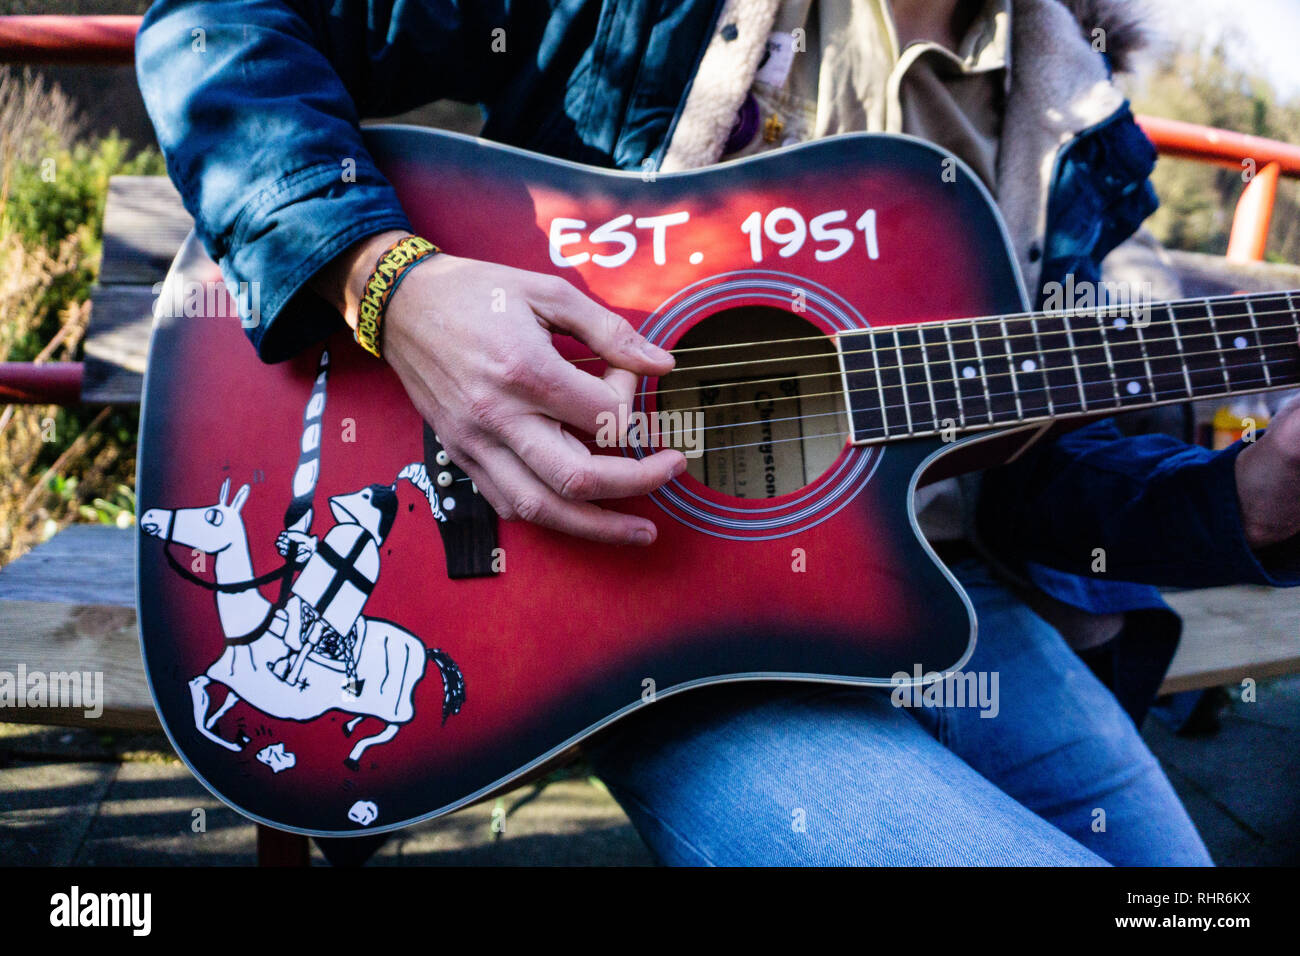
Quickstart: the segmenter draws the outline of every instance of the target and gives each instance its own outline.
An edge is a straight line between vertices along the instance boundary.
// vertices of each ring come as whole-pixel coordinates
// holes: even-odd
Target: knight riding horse
[[[306,658],[311,654],[342,665],[347,678],[346,691],[355,697],[363,688],[356,675],[356,661],[359,648],[357,623],[379,575],[379,548],[390,531],[396,516],[397,496],[393,487],[376,483],[355,493],[333,497],[328,503],[338,523],[326,533],[323,541],[298,530],[285,530],[276,539],[278,553],[287,556],[296,543],[296,562],[305,563],[290,592],[299,598],[297,627],[293,629],[288,607],[279,612],[288,634],[298,634],[301,647],[292,659],[287,656],[275,672],[290,684],[298,684]]]
[[[357,740],[343,764],[356,771],[365,750],[389,740],[415,716],[414,691],[431,662],[443,679],[442,723],[462,709],[466,683],[455,661],[443,649],[426,647],[415,635],[391,622],[367,617],[362,613],[380,572],[379,547],[391,531],[397,512],[396,485],[376,484],[328,499],[336,524],[320,539],[310,533],[315,489],[320,472],[321,435],[329,362],[328,352],[323,353],[306,408],[290,503],[276,545],[285,565],[261,576],[255,574],[241,512],[251,493],[246,484],[231,499],[229,477],[223,482],[217,503],[206,508],[149,508],[139,521],[143,531],[163,540],[167,562],[179,576],[214,593],[226,647],[216,661],[189,681],[195,728],[200,735],[232,752],[240,752],[248,739],[229,740],[217,732],[216,723],[241,699],[270,717],[307,723],[335,708],[354,715],[342,727],[349,737],[367,716],[385,721],[383,730]],[[439,499],[438,490],[451,484],[441,471],[431,480],[425,465],[417,462],[403,468],[397,480],[409,480],[425,495],[434,518],[443,523],[455,503],[450,496]],[[176,560],[168,549],[173,543],[215,556],[215,581],[206,581]],[[213,681],[228,688],[226,698],[213,712],[208,690]],[[366,683],[367,674],[401,674],[401,680]],[[268,583],[276,586],[276,597],[270,601],[257,590]]]

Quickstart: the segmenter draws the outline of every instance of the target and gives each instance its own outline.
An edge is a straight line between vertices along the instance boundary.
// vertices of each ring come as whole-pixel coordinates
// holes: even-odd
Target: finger
[[[482,453],[485,468],[489,469],[496,484],[510,498],[510,512],[514,517],[574,536],[602,543],[648,545],[656,539],[657,531],[653,523],[646,519],[601,508],[588,502],[566,500],[547,486],[508,448],[498,446]]]
[[[635,399],[640,377],[629,371],[610,365],[606,369],[602,379],[618,398],[619,403],[631,407]]]
[[[673,368],[674,360],[670,353],[650,343],[619,315],[593,301],[564,279],[548,276],[530,296],[530,302],[535,312],[551,326],[574,337],[612,365],[643,375],[664,375]]]
[[[538,416],[529,416],[516,421],[508,438],[512,451],[552,490],[565,499],[584,501],[634,497],[648,494],[686,469],[686,459],[679,451],[664,450],[639,460],[621,455],[592,454],[589,449],[564,434],[559,425]]]
[[[462,454],[455,459],[457,465],[470,477],[472,484],[471,491],[476,491],[484,498],[498,515],[509,513],[509,501],[490,476],[477,461]]]
[[[586,434],[595,435],[611,421],[619,421],[620,410],[625,413],[631,410],[638,378],[635,374],[622,370],[607,371],[604,376],[598,377],[561,359],[556,353],[557,363],[554,367],[548,365],[539,375],[535,390],[530,396],[538,410],[550,418],[568,425]]]

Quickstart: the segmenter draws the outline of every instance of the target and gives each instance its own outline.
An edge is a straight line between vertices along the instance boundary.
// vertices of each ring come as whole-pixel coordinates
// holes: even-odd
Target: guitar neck
[[[872,328],[837,336],[854,445],[1137,409],[1150,406],[1300,386],[1300,293],[1281,292],[1035,313]]]

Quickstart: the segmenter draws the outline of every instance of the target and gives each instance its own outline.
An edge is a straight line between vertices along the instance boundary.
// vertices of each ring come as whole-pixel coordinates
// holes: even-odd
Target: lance
[[[299,458],[292,482],[292,500],[285,512],[285,529],[304,532],[308,531],[314,495],[320,471],[322,425],[325,405],[329,358],[328,350],[322,352],[314,384],[304,412]],[[296,527],[301,522],[303,527]]]

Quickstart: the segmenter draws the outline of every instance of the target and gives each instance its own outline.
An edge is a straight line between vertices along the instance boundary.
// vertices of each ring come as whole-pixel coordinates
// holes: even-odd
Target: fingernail
[[[687,462],[685,458],[680,458],[674,465],[670,474],[670,478],[675,478],[684,472],[687,467]]]
[[[649,546],[653,541],[653,536],[650,531],[643,529],[639,529],[633,533],[632,540],[633,543],[640,546]]]
[[[647,341],[642,343],[641,350],[642,354],[647,358],[656,361],[672,360],[672,355],[665,350]]]

